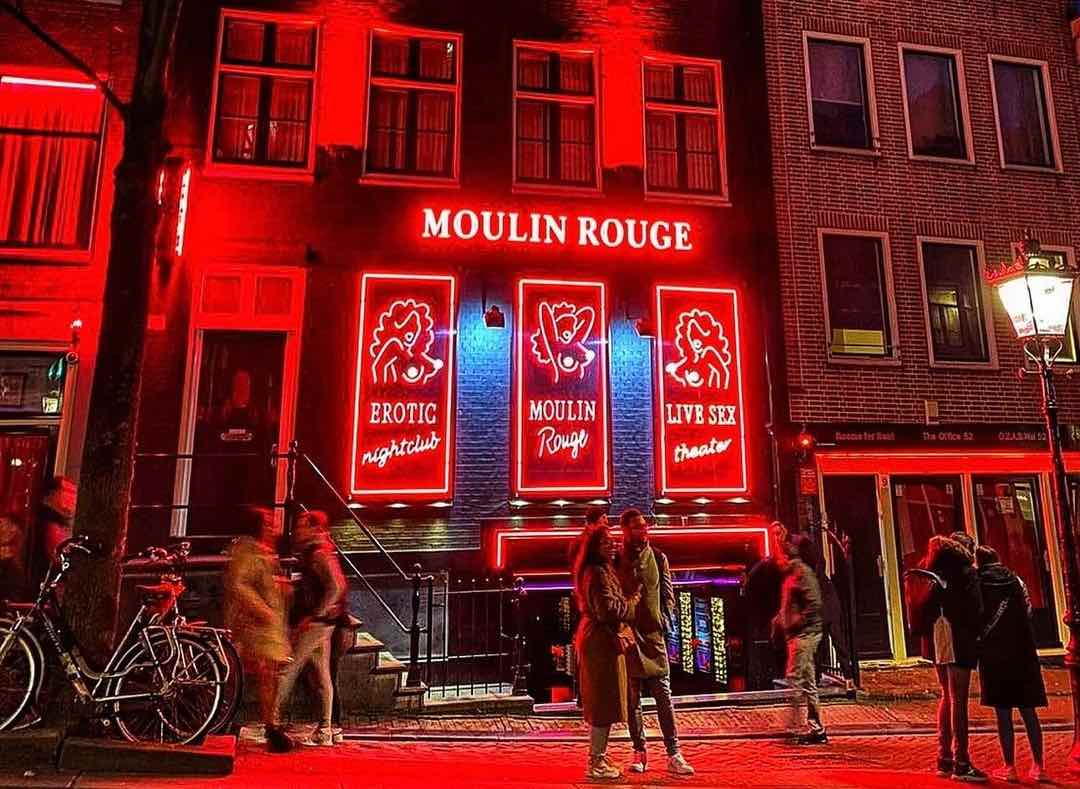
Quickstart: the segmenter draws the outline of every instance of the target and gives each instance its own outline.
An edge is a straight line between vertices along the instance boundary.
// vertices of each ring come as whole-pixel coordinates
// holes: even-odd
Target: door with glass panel
[[[1040,504],[1038,480],[1034,477],[978,476],[973,478],[976,516],[980,543],[994,548],[999,554],[1004,565],[1019,575],[1026,585],[1031,599],[1032,617],[1037,644],[1041,647],[1060,646],[1050,567],[1050,560],[1045,541],[1045,524]]]
[[[959,476],[937,476],[913,477],[892,477],[891,484],[893,515],[900,577],[905,571],[915,568],[924,557],[930,538],[936,535],[946,536],[955,531],[964,531],[964,516],[961,480]],[[903,611],[908,656],[917,655],[919,649],[918,640],[912,637],[906,619],[906,600]]]

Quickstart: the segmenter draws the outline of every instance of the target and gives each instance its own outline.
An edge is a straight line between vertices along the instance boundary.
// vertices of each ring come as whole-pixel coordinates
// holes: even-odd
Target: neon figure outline
[[[595,309],[590,306],[578,306],[565,301],[553,305],[545,300],[538,304],[538,328],[531,336],[531,350],[539,365],[551,368],[554,383],[558,383],[563,376],[569,377],[575,375],[583,381],[587,369],[596,358],[596,352],[585,345],[595,324]]]
[[[434,321],[429,303],[408,298],[395,300],[379,317],[369,348],[372,380],[377,384],[398,383],[400,378],[405,384],[416,385],[427,383],[445,366],[443,360],[433,357],[429,353],[435,341]]]
[[[694,308],[680,314],[676,324],[673,345],[682,358],[665,365],[664,371],[685,387],[696,388],[728,389],[730,385],[730,367],[732,360],[729,341],[720,322],[707,310]]]

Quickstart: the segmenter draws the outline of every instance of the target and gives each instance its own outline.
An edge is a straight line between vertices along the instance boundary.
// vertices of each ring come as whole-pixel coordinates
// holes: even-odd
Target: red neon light
[[[1050,470],[1050,458],[1046,452],[1030,451],[840,451],[819,448],[816,455],[817,468],[823,473],[874,474],[980,473],[1042,473]],[[1068,470],[1074,470],[1070,461],[1078,459],[1077,453],[1065,453]]]
[[[606,495],[610,490],[606,289],[603,283],[558,280],[522,279],[518,284],[515,330],[515,367],[514,435],[512,458],[515,494]]]
[[[387,500],[444,498],[450,494],[453,456],[454,330],[456,280],[453,276],[367,273],[362,276],[351,467],[351,492],[355,497]]]
[[[0,84],[72,89],[85,90],[96,90],[97,86],[93,83],[21,77],[5,75],[0,78]]]
[[[659,489],[663,496],[744,493],[749,489],[742,384],[738,298],[735,290],[658,285],[656,289],[656,314],[657,326],[655,374],[658,411],[655,418],[658,426]]]
[[[178,201],[175,246],[175,253],[179,258],[183,253],[188,209],[189,193],[191,174],[191,168],[189,164],[185,169],[181,178]]]

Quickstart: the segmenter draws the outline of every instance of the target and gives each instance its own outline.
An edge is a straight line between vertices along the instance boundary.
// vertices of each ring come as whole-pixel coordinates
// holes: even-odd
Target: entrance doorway
[[[852,543],[852,565],[854,576],[855,638],[859,659],[883,659],[892,657],[884,579],[884,570],[875,477],[871,475],[859,476],[830,476],[825,476],[823,488],[826,512],[839,531],[850,536]],[[845,566],[840,565],[838,575],[838,590],[849,589]]]
[[[36,529],[41,492],[50,469],[51,438],[48,432],[13,432],[0,434],[0,599],[23,600],[28,598],[33,582],[32,573],[42,563],[36,554],[43,551]]]

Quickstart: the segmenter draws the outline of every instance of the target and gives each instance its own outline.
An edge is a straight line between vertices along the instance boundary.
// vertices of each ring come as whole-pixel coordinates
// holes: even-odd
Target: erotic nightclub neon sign
[[[452,458],[454,345],[452,329],[455,311],[456,283],[452,276],[380,274],[362,275],[351,470],[351,493],[356,497],[391,499],[410,498],[441,498],[450,495]]]
[[[659,475],[659,488],[663,495],[681,494],[742,493],[748,488],[740,351],[738,296],[734,290],[659,285],[656,289],[657,340],[654,373],[656,377]]]
[[[515,382],[513,464],[514,489],[517,494],[603,495],[610,491],[606,292],[603,283],[556,280],[522,279],[518,284],[515,330]]]
[[[461,209],[456,210],[424,207],[422,211],[422,238],[528,245],[689,252],[694,249],[691,223],[686,221],[583,215],[571,216],[550,213]]]

